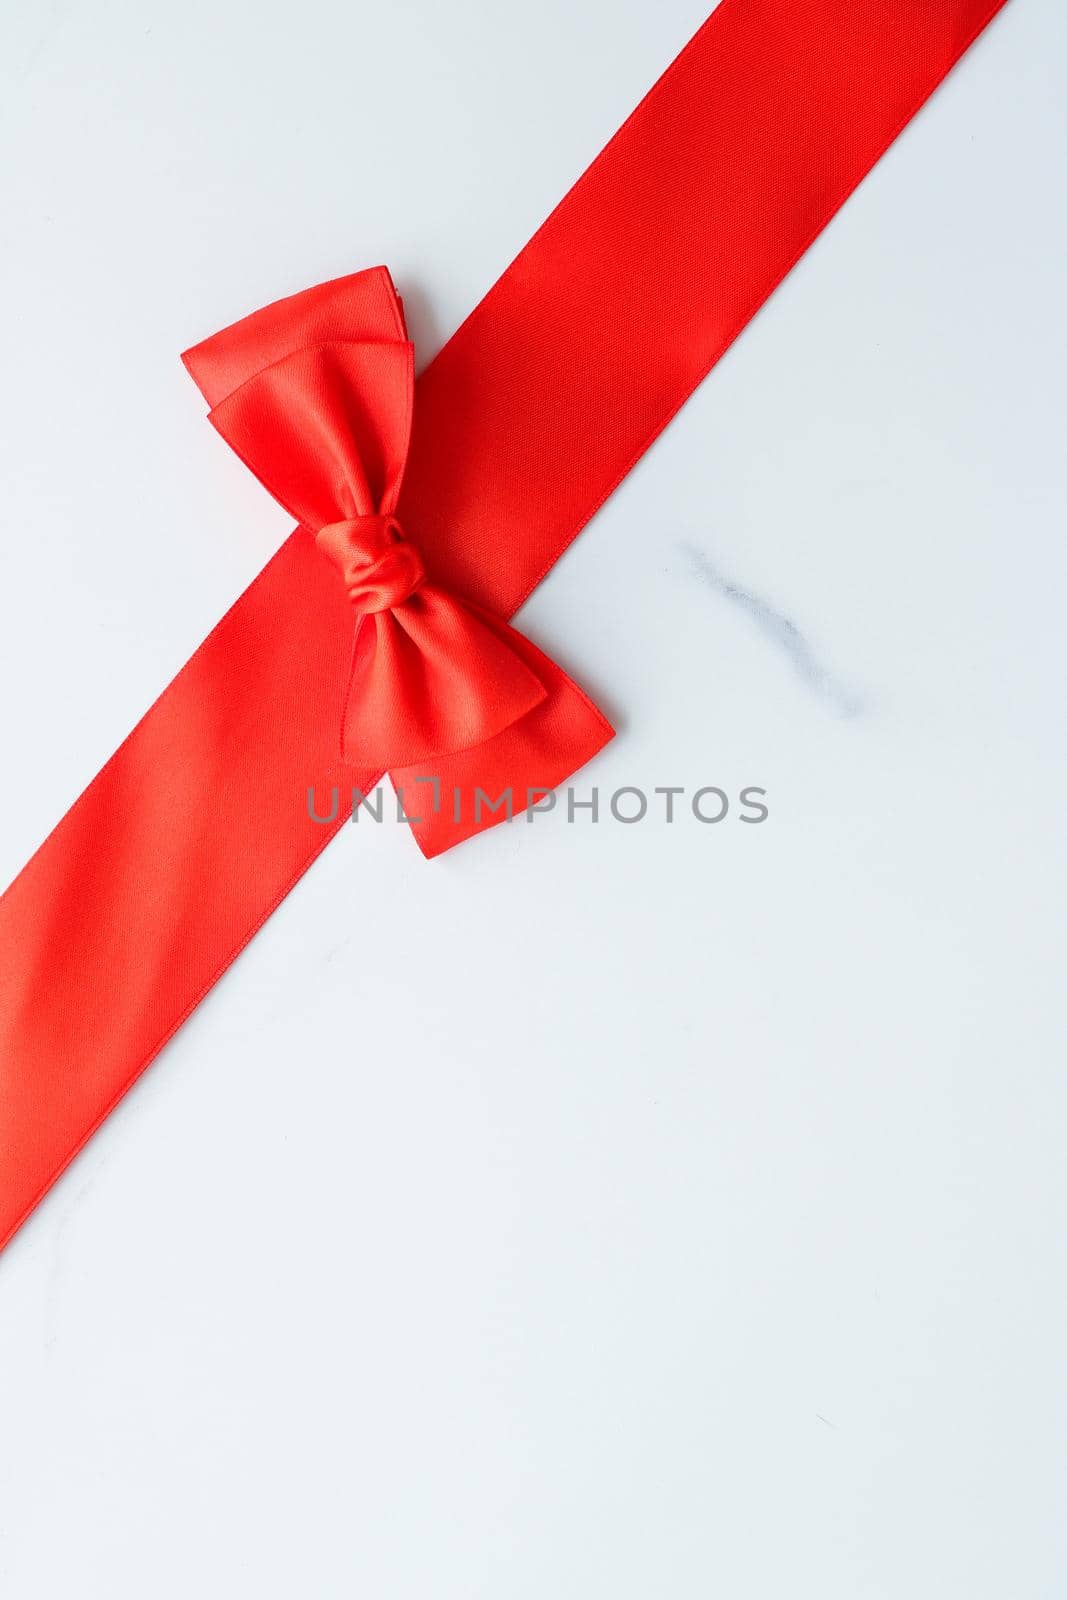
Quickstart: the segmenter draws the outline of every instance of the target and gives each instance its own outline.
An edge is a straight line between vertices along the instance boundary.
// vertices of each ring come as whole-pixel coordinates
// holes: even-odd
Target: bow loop
[[[294,351],[249,378],[210,412],[210,421],[271,493],[302,524],[316,532],[330,523],[379,515],[389,516],[395,511],[409,445],[413,386],[413,347],[406,341],[333,342]]]

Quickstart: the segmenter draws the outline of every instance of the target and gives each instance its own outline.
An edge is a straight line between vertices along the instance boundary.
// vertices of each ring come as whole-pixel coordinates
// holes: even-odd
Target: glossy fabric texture
[[[418,548],[395,517],[411,435],[414,383],[413,347],[404,335],[402,305],[384,268],[348,279],[338,302],[342,312],[363,301],[367,276],[371,302],[383,315],[375,339],[322,341],[316,334],[317,290],[251,316],[185,354],[187,367],[212,403],[211,421],[248,467],[309,533],[342,582],[354,614],[354,649],[342,697],[340,758],[349,765],[397,773],[415,764],[437,784],[437,802],[416,836],[426,855],[435,855],[505,816],[468,798],[457,819],[449,757],[463,755],[491,801],[506,792],[525,798],[546,784],[521,722],[532,713],[551,720],[555,782],[583,766],[613,735],[610,725],[568,677],[500,618],[432,581]],[[243,380],[227,391],[225,377],[235,359]],[[286,342],[286,355],[276,357],[279,338]]]
[[[504,619],[511,616],[1002,4],[1003,0],[725,0],[417,382],[412,437],[397,509],[437,584]],[[182,670],[0,900],[0,1242],[5,1240],[345,820],[323,827],[306,814],[307,786],[372,786],[379,773],[338,761],[338,693],[351,664],[353,610],[336,570],[304,527],[291,536]],[[300,296],[304,344],[402,339],[387,275],[368,273]],[[254,364],[240,332],[219,336],[194,371],[212,407],[290,349],[292,305],[284,301],[260,314]],[[518,722],[528,759],[551,785],[556,736],[551,699]],[[477,781],[463,752],[450,759],[464,782]],[[357,908],[370,928],[374,907]]]

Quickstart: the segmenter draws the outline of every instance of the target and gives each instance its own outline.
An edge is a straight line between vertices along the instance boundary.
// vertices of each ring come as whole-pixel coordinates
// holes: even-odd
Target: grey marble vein
[[[842,682],[819,658],[814,648],[792,618],[777,610],[760,596],[725,576],[701,547],[689,540],[682,540],[681,545],[695,571],[709,587],[745,612],[768,638],[784,652],[799,678],[841,717],[852,718],[862,714],[867,708],[867,699]]]

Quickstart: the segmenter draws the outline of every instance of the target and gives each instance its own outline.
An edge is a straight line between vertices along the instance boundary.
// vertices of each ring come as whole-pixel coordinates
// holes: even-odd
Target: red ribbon
[[[415,386],[413,348],[406,338],[402,307],[383,268],[252,315],[185,354],[186,364],[212,406],[209,419],[338,570],[358,621],[344,702],[341,755],[347,763],[389,771],[399,789],[430,776],[436,786],[437,806],[415,828],[424,853],[432,857],[472,832],[481,818],[469,797],[457,807],[451,798],[464,774],[474,770],[488,799],[542,790],[549,768],[553,786],[597,753],[614,731],[580,689],[530,642],[484,606],[462,598],[428,576],[424,560],[396,517],[410,441]],[[326,295],[352,336],[322,340],[316,317]]]
[[[553,786],[610,734],[606,724],[558,669],[504,625],[1004,1],[997,0],[725,0],[417,383],[410,451],[403,462],[407,407],[388,386],[410,381],[410,358],[387,273],[361,274],[270,307],[191,352],[189,362],[225,434],[306,524],[295,532],[186,665],[0,900],[0,1245],[338,829],[312,822],[303,803],[311,783],[374,784],[385,764],[413,780],[440,754],[443,779],[466,791],[528,773]],[[429,852],[494,820],[451,825],[441,817],[414,825]],[[353,679],[344,720],[354,766],[335,760],[343,685]],[[368,388],[367,345],[380,341],[393,350]],[[418,553],[389,546],[392,516],[418,540]],[[499,700],[489,664],[500,650],[509,662]],[[351,592],[365,612],[354,662]],[[310,417],[327,418],[326,436],[312,440]]]

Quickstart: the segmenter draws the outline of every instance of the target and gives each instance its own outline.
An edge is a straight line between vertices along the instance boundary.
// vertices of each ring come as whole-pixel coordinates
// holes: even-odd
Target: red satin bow
[[[476,813],[475,787],[493,800],[510,789],[514,810],[526,807],[528,793],[553,787],[589,759],[613,734],[609,724],[566,674],[496,614],[436,583],[395,516],[410,442],[414,388],[413,346],[405,337],[299,343],[240,382],[211,410],[210,420],[235,451],[338,568],[357,619],[350,674],[342,707],[343,760],[361,770],[388,770],[400,786],[408,775],[439,779],[437,815],[415,831],[426,854],[435,853],[505,813]],[[401,304],[389,283],[396,325],[404,333]],[[543,730],[551,729],[552,760],[544,762]],[[298,338],[304,320],[293,316],[291,339]],[[263,338],[248,318],[247,337]],[[232,340],[242,323],[222,337]]]

